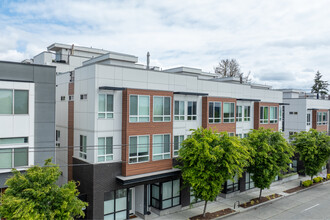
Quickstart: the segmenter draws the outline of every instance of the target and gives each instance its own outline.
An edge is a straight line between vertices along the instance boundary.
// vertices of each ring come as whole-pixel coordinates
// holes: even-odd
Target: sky
[[[0,60],[19,61],[30,58],[46,50],[47,46],[56,42],[97,48],[139,56],[139,63],[146,64],[146,54],[149,50],[151,57],[150,65],[158,66],[163,69],[181,66],[199,68],[206,72],[214,72],[214,68],[221,59],[236,59],[239,63],[244,74],[251,72],[252,82],[270,85],[274,88],[292,88],[309,90],[313,83],[315,73],[319,70],[323,75],[323,80],[330,80],[330,0],[281,0],[271,1],[249,0],[126,0],[86,1],[82,0],[74,1],[64,0],[28,1],[0,0]]]

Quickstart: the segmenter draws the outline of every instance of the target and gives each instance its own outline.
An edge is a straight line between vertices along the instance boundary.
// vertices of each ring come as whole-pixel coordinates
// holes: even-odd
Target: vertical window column
[[[181,145],[184,140],[184,135],[180,135],[178,136],[174,136],[174,140],[173,151],[173,156],[178,156],[178,152],[181,147]]]
[[[236,106],[236,121],[238,122],[242,122],[243,121],[243,117],[242,106]]]
[[[174,120],[184,120],[185,118],[185,109],[184,111],[185,106],[184,108],[185,104],[184,101],[175,101],[174,117]]]
[[[188,101],[187,112],[187,120],[197,120],[197,102],[195,101]]]
[[[84,158],[82,159],[87,159],[87,136],[80,135],[80,148],[79,157]]]
[[[244,106],[244,121],[250,121],[251,119],[251,107],[249,106]]]

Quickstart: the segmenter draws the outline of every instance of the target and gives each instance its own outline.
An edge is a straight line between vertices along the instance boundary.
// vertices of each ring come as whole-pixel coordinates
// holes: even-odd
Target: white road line
[[[319,205],[320,204],[317,204],[308,208],[301,212],[303,212],[309,210]]]

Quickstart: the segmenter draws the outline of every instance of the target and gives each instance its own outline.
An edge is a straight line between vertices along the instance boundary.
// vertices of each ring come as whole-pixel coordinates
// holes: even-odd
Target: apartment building
[[[124,219],[135,216],[147,218],[154,214],[161,215],[179,210],[189,206],[194,200],[188,188],[181,190],[182,182],[179,169],[174,168],[181,142],[191,134],[191,130],[200,127],[215,129],[219,132],[226,131],[231,135],[245,137],[250,129],[262,127],[278,130],[282,129],[281,113],[283,96],[282,92],[273,90],[268,86],[252,84],[241,84],[239,80],[234,78],[221,79],[214,75],[195,68],[183,67],[161,70],[157,67],[152,67],[139,64],[137,56],[101,50],[103,54],[90,56],[77,67],[70,66],[70,62],[61,65],[68,65],[69,72],[57,72],[57,90],[56,94],[57,112],[58,149],[68,149],[68,154],[62,158],[71,170],[64,171],[69,179],[71,174],[73,179],[80,182],[79,188],[83,199],[90,203],[85,212],[88,219]],[[254,184],[247,172],[242,178],[226,182],[223,193],[241,192],[253,188]],[[59,58],[63,50],[59,47],[70,48],[67,45],[56,44]],[[81,53],[91,53],[90,48],[80,47]],[[55,61],[51,65],[58,65]],[[45,63],[45,59],[40,61]]]
[[[0,122],[2,126],[0,126],[0,187],[2,191],[6,188],[5,182],[11,175],[12,168],[22,171],[33,165],[43,165],[45,160],[52,157],[54,162],[56,156],[55,149],[55,68],[49,66],[0,61]]]

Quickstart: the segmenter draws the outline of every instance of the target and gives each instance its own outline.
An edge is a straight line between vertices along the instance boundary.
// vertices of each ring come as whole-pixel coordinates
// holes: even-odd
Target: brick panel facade
[[[74,101],[68,101],[68,159],[68,181],[72,180],[73,176],[72,171],[73,173],[72,167],[73,161],[72,157],[73,157],[74,136]],[[69,83],[68,95],[74,95],[74,83]]]
[[[317,109],[319,110],[314,109],[313,111],[312,109],[312,128],[318,130],[316,131],[324,132],[328,131],[328,124],[322,125],[317,125],[317,113],[320,112],[328,112],[328,110],[326,109]]]
[[[171,169],[172,167],[172,158],[169,159],[154,161],[152,161],[152,139],[154,134],[170,134],[171,138],[170,147],[172,145],[173,135],[173,92],[163,91],[147,90],[131,89],[127,89],[123,91],[122,122],[122,164],[123,162],[122,171],[122,175],[127,176],[140,174],[164,170]],[[150,95],[150,118],[149,122],[145,122],[129,123],[129,99],[130,95]],[[137,136],[139,135],[149,135],[149,141],[150,145],[149,152],[149,162],[138,163],[128,164],[129,156],[129,136]],[[153,122],[153,96],[164,96],[171,97],[171,122]],[[170,153],[172,157],[172,147]]]
[[[258,129],[261,127],[265,128],[266,129],[270,129],[276,131],[278,131],[279,128],[279,103],[273,103],[259,102],[255,102],[254,105],[254,129]],[[277,117],[278,121],[277,123],[274,123],[270,124],[270,110],[268,110],[268,123],[266,124],[261,124],[260,121],[260,107],[263,107],[261,106],[269,107],[273,106],[278,107]]]
[[[206,96],[202,98],[202,110],[203,108],[202,115],[202,127],[205,128],[211,128],[218,131],[219,132],[227,131],[229,133],[235,133],[236,135],[236,99],[232,98],[212,97],[206,97]],[[221,102],[221,123],[209,123],[209,102]],[[233,123],[224,123],[223,120],[223,104],[224,102],[228,102],[235,103],[235,106],[234,111],[235,109],[234,117],[235,122]]]

